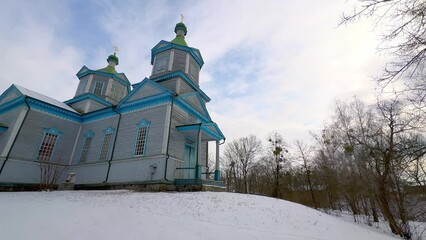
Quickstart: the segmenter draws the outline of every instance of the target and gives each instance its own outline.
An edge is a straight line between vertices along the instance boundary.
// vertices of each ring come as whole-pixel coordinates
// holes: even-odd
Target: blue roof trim
[[[82,101],[88,99],[90,99],[106,106],[112,106],[112,103],[109,102],[91,93],[87,93],[80,95],[69,100],[63,102],[69,105],[73,104],[74,103]]]
[[[124,73],[120,73],[121,76],[122,74],[125,78],[125,80],[122,79],[115,74],[106,73],[101,71],[91,70],[89,69],[86,71],[81,72],[81,69],[76,75],[79,79],[90,74],[95,74],[103,76],[111,77],[123,84],[127,87],[128,91],[129,93],[130,91],[130,86],[131,86],[130,82],[127,78]],[[84,68],[83,66],[82,70]]]
[[[200,94],[197,92],[190,92],[192,93],[187,93],[180,95],[179,94],[179,98],[185,99],[193,96],[197,96],[196,97],[199,102],[199,103],[208,119],[212,119],[211,118],[209,114],[205,104],[201,98]]]
[[[151,79],[151,80],[156,82],[160,82],[174,78],[179,77],[182,79],[190,86],[195,90],[199,92],[202,98],[207,102],[208,102],[211,100],[195,83],[191,80],[186,75],[183,71],[179,70],[157,77]]]
[[[196,130],[200,130],[206,133],[212,137],[216,140],[219,140],[217,141],[224,139],[224,137],[212,131],[207,127],[203,124],[192,124],[194,125],[178,126],[175,128],[179,131],[187,131]]]
[[[203,115],[196,109],[193,107],[188,103],[184,100],[179,98],[176,98],[175,104],[180,107],[184,109],[183,110],[187,111],[187,112],[201,120],[202,122],[206,123],[211,121],[212,120]]]
[[[176,44],[163,40],[161,40],[151,51],[151,64],[155,63],[154,62],[154,56],[161,52],[166,51],[173,48],[176,49],[185,51],[190,53],[192,57],[193,57],[200,67],[200,70],[204,64],[200,51],[196,48],[188,47]],[[166,44],[165,46],[161,46],[161,45]]]
[[[62,118],[79,123],[81,123],[81,115],[71,112],[50,104],[29,97],[28,99],[28,103],[31,108],[37,110]]]
[[[120,115],[116,112],[112,110],[112,107],[108,107],[108,108],[101,109],[93,112],[88,113],[84,115],[82,115],[82,118],[81,123],[86,123],[100,120]]]
[[[25,101],[25,96],[21,96],[17,98],[16,98],[1,105],[0,106],[0,115],[1,115],[23,105],[24,105]]]
[[[17,89],[15,85],[11,85],[7,90],[0,95],[0,103],[3,100],[12,92],[16,93],[19,96],[23,96],[23,94]]]
[[[173,94],[173,92],[167,88],[162,86],[155,82],[147,78],[145,78],[139,83],[135,84],[134,89],[124,98],[119,102],[118,107],[119,107],[126,103],[126,101],[139,91],[145,84],[149,84],[154,87],[160,90],[169,94]]]
[[[224,135],[216,123],[212,122],[205,124],[204,125],[208,127],[209,126],[213,126],[218,133],[220,135],[224,138],[222,139],[225,139],[225,136]]]
[[[171,102],[172,96],[170,93],[166,92],[167,93],[162,93],[145,98],[140,99],[135,101],[125,103],[120,106],[120,107],[116,109],[121,113],[133,111],[146,108],[164,104],[170,102]]]

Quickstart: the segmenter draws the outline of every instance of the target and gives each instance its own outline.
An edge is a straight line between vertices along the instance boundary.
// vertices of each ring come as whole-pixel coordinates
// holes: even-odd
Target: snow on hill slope
[[[349,223],[315,210],[290,202],[260,196],[226,193],[200,192],[190,193],[144,193],[125,191],[75,191],[71,192],[34,192],[0,193],[0,239],[27,240],[66,239],[91,240],[100,239],[104,240],[157,239],[189,240],[202,239],[245,239],[262,239],[311,240],[398,239],[384,233],[373,231],[353,223]]]

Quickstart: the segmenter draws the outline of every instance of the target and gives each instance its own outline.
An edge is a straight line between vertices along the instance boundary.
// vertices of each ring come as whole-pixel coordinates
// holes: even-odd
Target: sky
[[[12,1],[0,0],[2,7],[0,11],[0,92],[4,91],[13,83],[62,101],[70,99],[74,96],[78,83],[77,72],[84,65],[91,69],[105,68],[107,56],[113,53],[113,46],[118,46],[120,63],[116,68],[118,72],[124,72],[133,85],[151,74],[150,51],[160,40],[171,41],[175,36],[174,27],[180,20],[180,14],[184,14],[184,22],[188,29],[186,40],[189,46],[200,50],[205,63],[200,74],[200,87],[212,100],[206,105],[214,122],[218,124],[228,141],[253,134],[264,141],[271,132],[279,132],[289,144],[297,139],[311,141],[310,132],[318,132],[331,115],[336,100],[349,101],[355,96],[368,102],[374,100],[376,86],[372,77],[379,74],[386,58],[376,50],[380,40],[374,25],[366,20],[361,20],[352,24],[338,26],[343,12],[352,8],[350,1],[342,0],[311,1],[305,0],[268,1],[252,0],[160,1],[92,1],[80,0],[58,1]]]

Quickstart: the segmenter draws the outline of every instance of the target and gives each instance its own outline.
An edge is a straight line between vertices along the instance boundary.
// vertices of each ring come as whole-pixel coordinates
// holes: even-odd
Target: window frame
[[[143,119],[136,125],[135,138],[135,142],[133,150],[133,156],[135,157],[140,156],[144,156],[146,153],[146,147],[148,142],[148,138],[149,128],[151,123],[148,121],[144,119]],[[138,133],[141,129],[145,128],[144,140],[142,141],[140,141],[139,137],[142,136]],[[138,150],[140,150],[143,152],[138,152]]]
[[[169,66],[170,56],[171,55],[165,55],[167,56],[162,56],[158,58],[155,59],[156,63],[155,61],[154,70],[154,74],[155,74],[167,71]],[[161,68],[160,70],[159,68],[159,64],[162,63]]]
[[[104,161],[108,160],[111,150],[111,146],[114,140],[113,138],[115,133],[115,129],[110,126],[109,127],[103,130],[103,138],[99,155],[99,161]],[[107,136],[110,136],[109,142],[106,146],[105,141],[105,140]],[[103,153],[105,153],[105,158],[106,159],[101,158],[104,156]],[[106,151],[104,151],[104,148],[106,148]]]
[[[93,140],[94,134],[92,131],[87,131],[83,138],[83,142],[80,154],[79,160],[79,164],[87,163],[87,157],[89,153],[90,147]],[[87,149],[85,149],[86,143],[90,138],[90,142],[87,145]],[[84,159],[83,161],[83,157],[84,155]]]
[[[102,96],[102,93],[104,89],[104,82],[99,81],[95,81],[94,84],[93,90],[93,94],[97,95],[98,96]],[[97,88],[97,87],[99,83],[101,85],[100,90],[98,95],[97,90],[98,89],[100,88]]]
[[[42,134],[42,136],[35,159],[40,162],[50,162],[50,161],[54,155],[55,151],[55,146],[56,148],[59,139],[62,134],[58,129],[54,128],[44,128]],[[49,136],[54,136],[54,139],[53,144],[49,142],[52,140],[50,140],[46,141],[46,137],[51,137]],[[44,151],[43,158],[42,160],[41,157],[43,152],[42,149],[48,149],[48,151]],[[52,146],[44,147],[44,145],[48,145],[46,144],[54,145]],[[49,149],[50,147],[50,151],[49,153]]]

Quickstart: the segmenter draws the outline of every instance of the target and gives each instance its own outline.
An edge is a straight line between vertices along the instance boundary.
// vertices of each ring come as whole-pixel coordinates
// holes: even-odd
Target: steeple
[[[117,56],[116,57],[116,52],[115,50],[113,55],[109,55],[107,59],[108,66],[104,68],[97,70],[99,71],[113,74],[117,74],[117,72],[115,68],[115,66],[119,65],[119,60]]]
[[[185,37],[187,33],[187,28],[183,22],[183,15],[181,15],[181,22],[177,23],[175,27],[174,32],[176,33],[176,37],[171,41],[172,43],[180,45],[185,46],[187,47],[188,45],[185,40]]]

